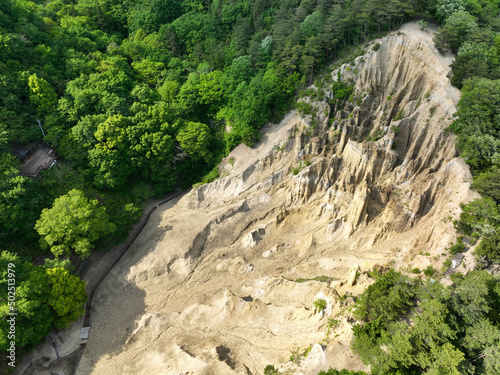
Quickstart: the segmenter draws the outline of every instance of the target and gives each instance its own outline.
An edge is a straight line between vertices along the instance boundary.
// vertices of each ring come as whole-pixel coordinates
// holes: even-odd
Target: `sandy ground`
[[[392,89],[408,116],[399,126],[414,127],[397,135],[408,138],[408,145],[399,151],[406,160],[385,177],[392,157],[389,134],[377,143],[378,152],[368,143],[356,143],[341,137],[338,148],[329,141],[336,131],[318,127],[315,131],[318,137],[308,138],[309,120],[299,118],[292,112],[279,124],[266,127],[262,140],[252,149],[242,145],[231,153],[221,168],[225,177],[196,189],[171,206],[157,211],[129,251],[102,285],[96,298],[90,338],[76,374],[260,374],[267,363],[273,363],[293,373],[314,374],[331,366],[358,370],[367,368],[349,350],[352,318],[337,297],[346,293],[359,294],[370,281],[366,276],[356,281],[357,270],[367,271],[377,264],[392,264],[402,270],[443,262],[439,255],[454,234],[451,222],[442,219],[461,202],[470,198],[467,168],[454,156],[453,139],[443,138],[442,129],[450,119],[459,96],[446,79],[450,57],[437,55],[430,34],[410,23],[401,30],[407,37],[395,36],[384,39],[380,54],[365,55],[366,62],[357,61],[360,73],[357,90],[368,92],[373,69],[389,70],[373,78],[396,88],[386,88],[374,122],[384,121],[384,112],[398,112],[399,103],[384,100]],[[289,354],[298,348],[302,351],[312,344],[311,355],[297,363],[288,362]],[[294,279],[319,275],[332,277],[331,285],[319,282],[296,283]],[[320,296],[328,301],[327,314],[318,314],[311,303]],[[419,66],[426,66],[422,83],[396,81],[413,77]],[[386,203],[371,192],[375,183],[381,191],[396,191]],[[290,167],[299,165],[306,155],[312,164],[296,175],[290,174]],[[341,322],[330,338],[325,337],[329,317]],[[350,122],[345,119],[343,135],[360,127],[349,128],[364,112],[360,109]],[[431,93],[429,100],[416,107],[412,96],[424,95]],[[377,106],[377,99],[369,96],[364,106]],[[431,106],[438,106],[435,118],[427,117]],[[443,139],[440,150],[431,151],[438,139]],[[403,57],[385,56],[391,48]],[[402,60],[411,54],[418,60]],[[394,79],[389,75],[400,70]]]
[[[442,134],[459,99],[459,92],[450,86],[446,77],[452,57],[439,55],[433,46],[431,33],[410,22],[402,27],[403,37],[393,35],[382,39],[382,48],[356,61],[359,72],[357,90],[369,93],[371,80],[389,85],[380,94],[382,100],[367,96],[361,107],[343,115],[337,130],[321,125],[314,129],[293,111],[280,123],[266,127],[261,141],[252,148],[239,145],[220,167],[225,177],[196,189],[154,213],[149,223],[100,288],[96,297],[89,340],[76,375],[158,374],[259,374],[269,362],[291,373],[312,375],[329,367],[368,370],[349,349],[353,319],[347,308],[353,301],[348,298],[341,303],[338,295],[359,294],[372,281],[363,273],[376,265],[390,264],[402,270],[431,265],[439,268],[445,246],[455,235],[449,216],[458,215],[458,203],[475,197],[470,190],[470,173],[464,163],[454,157],[453,138]],[[364,106],[373,112],[375,124],[382,124],[389,113],[397,113],[402,107],[406,117],[395,124],[402,129],[396,139],[401,146],[406,138],[408,145],[393,152],[391,145],[396,135],[388,134],[375,143],[349,141],[346,136],[362,129]],[[302,351],[312,345],[311,354],[297,364],[288,362],[291,352],[298,348]],[[328,307],[325,313],[315,311],[312,303],[317,297],[327,299]],[[296,278],[310,278],[322,275],[331,277],[331,283],[314,281],[296,282]],[[329,318],[339,320],[339,326],[326,337]],[[429,100],[416,107],[416,97],[431,93]],[[393,89],[400,103],[387,102],[386,98]],[[427,116],[431,106],[438,106],[434,119]],[[303,169],[296,175],[290,174],[290,168],[299,166]],[[320,117],[320,124],[328,124],[328,118]],[[316,102],[322,114],[327,108]],[[418,73],[422,82],[411,81]],[[392,49],[400,55],[386,55]],[[388,75],[399,70],[395,79]],[[311,164],[304,168],[305,157]]]
[[[432,39],[434,34],[438,29],[438,25],[429,21],[428,26],[425,30],[421,30],[420,26],[414,22],[410,22],[403,25],[400,29],[401,32],[403,32],[412,37],[425,42],[434,53],[444,67],[446,67],[450,70],[449,68],[454,59],[454,55],[450,52],[444,53],[440,53],[434,46]],[[457,104],[460,99],[460,90],[450,84],[446,88],[447,93],[453,100]]]
[[[50,340],[53,340],[60,357],[72,357],[72,353],[76,355],[80,352],[80,336],[84,318],[83,316],[71,323],[70,326],[62,330],[52,332],[40,342],[38,346],[31,352],[22,358],[15,368],[14,375],[35,375],[47,370],[51,363],[57,360],[57,356],[53,346]],[[86,283],[86,289],[88,293],[93,287],[102,274],[113,261],[120,251],[122,243],[114,246],[108,251],[93,252],[89,258],[83,272],[80,276]],[[73,358],[61,362],[64,369],[58,368],[58,374],[65,375],[73,374],[75,369],[70,365],[76,363]],[[163,198],[151,200],[144,205],[143,212],[147,212],[152,207]],[[136,223],[129,233],[133,233],[140,223]],[[172,207],[172,203],[168,202],[162,207],[167,208]]]

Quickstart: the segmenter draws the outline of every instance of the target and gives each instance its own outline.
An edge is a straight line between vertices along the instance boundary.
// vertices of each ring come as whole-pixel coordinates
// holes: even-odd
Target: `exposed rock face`
[[[96,303],[89,342],[77,374],[260,374],[267,364],[287,361],[291,351],[314,344],[307,359],[300,364],[283,365],[296,373],[313,374],[329,367],[363,369],[363,365],[348,352],[351,318],[344,314],[336,330],[337,338],[325,342],[328,317],[334,317],[341,307],[339,296],[360,292],[370,281],[363,273],[376,265],[392,264],[400,268],[429,265],[442,252],[454,235],[449,217],[458,211],[458,203],[474,197],[469,188],[470,175],[463,162],[455,157],[454,138],[444,131],[451,121],[458,95],[446,77],[449,68],[435,52],[429,35],[416,31],[415,24],[406,25],[406,35],[393,34],[381,40],[381,48],[357,58],[354,65],[343,66],[340,71],[343,80],[352,79],[356,86],[352,102],[334,112],[326,102],[316,102],[317,114],[314,120],[290,115],[279,125],[268,128],[262,142],[253,149],[240,145],[229,157],[223,168],[229,175],[192,191],[154,217],[125,257],[101,287]],[[329,306],[321,313],[315,311],[313,303],[317,298],[325,299]],[[296,278],[312,278],[323,275],[329,276],[331,282],[310,281],[296,282]],[[352,298],[346,298],[343,305],[352,303]]]

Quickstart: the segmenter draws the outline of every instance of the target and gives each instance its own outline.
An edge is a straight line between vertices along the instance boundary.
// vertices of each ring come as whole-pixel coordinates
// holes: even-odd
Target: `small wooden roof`
[[[464,255],[461,253],[456,253],[458,254],[454,254],[451,259],[452,261],[456,260],[454,261],[460,262],[464,259]]]

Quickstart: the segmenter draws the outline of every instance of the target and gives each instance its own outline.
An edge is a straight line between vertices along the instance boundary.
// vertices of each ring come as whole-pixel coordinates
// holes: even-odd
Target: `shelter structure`
[[[458,254],[454,254],[451,259],[452,265],[451,265],[454,269],[458,268],[464,258],[464,255],[461,253],[456,253]]]
[[[13,150],[14,155],[16,155],[23,164],[19,175],[36,178],[39,174],[41,170],[51,168],[56,162],[56,155],[55,150],[50,148],[47,144],[31,142],[30,144],[20,145]]]

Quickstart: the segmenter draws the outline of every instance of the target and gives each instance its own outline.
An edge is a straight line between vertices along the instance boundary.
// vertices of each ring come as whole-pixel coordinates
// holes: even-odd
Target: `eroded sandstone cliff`
[[[439,263],[441,254],[455,234],[449,216],[456,214],[460,202],[471,198],[469,173],[463,162],[455,157],[454,138],[444,130],[452,119],[459,92],[450,86],[447,77],[449,60],[438,55],[433,46],[430,34],[419,31],[413,23],[403,29],[380,40],[380,49],[374,52],[371,47],[351,65],[340,67],[340,79],[356,83],[352,102],[337,108],[324,101],[311,103],[316,107],[315,115],[302,118],[293,111],[278,125],[268,126],[262,141],[252,149],[242,145],[233,151],[221,166],[223,178],[194,189],[179,200],[157,212],[124,259],[101,286],[92,319],[92,332],[77,374],[260,374],[269,362],[296,373],[313,374],[328,367],[365,369],[349,349],[351,315],[343,308],[353,302],[346,295],[359,293],[370,280],[362,273],[378,265],[392,265],[400,269]],[[313,346],[307,358],[300,363],[287,363],[292,350]],[[323,297],[329,304],[323,313],[316,312],[312,302]],[[328,318],[336,318],[340,324],[330,330],[327,338]],[[319,281],[296,282],[295,280],[326,276]]]

